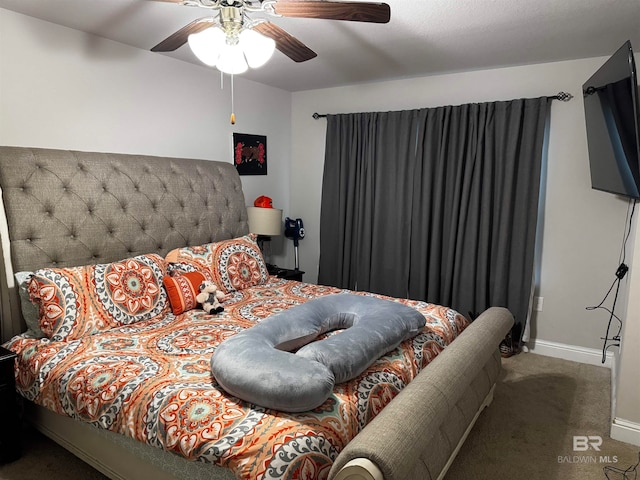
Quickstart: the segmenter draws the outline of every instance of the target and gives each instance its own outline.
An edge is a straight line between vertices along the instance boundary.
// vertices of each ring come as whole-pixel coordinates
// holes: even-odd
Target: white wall
[[[242,176],[247,205],[263,193],[273,198],[275,206],[284,209],[286,215],[289,209],[288,187],[290,170],[291,96],[288,92],[245,80],[240,77],[235,79],[235,100],[236,126],[230,125],[230,98],[229,77],[225,76],[225,89],[220,90],[220,72],[114,42],[5,10],[0,9],[0,144],[7,145],[128,153],[232,161],[232,132],[267,135],[268,176]]]
[[[565,90],[576,97],[568,103],[552,102],[545,204],[543,222],[540,282],[536,294],[544,297],[543,311],[533,315],[531,337],[537,341],[570,345],[596,353],[603,347],[600,337],[605,334],[608,315],[605,311],[586,311],[585,307],[598,304],[611,284],[618,264],[627,210],[627,201],[619,197],[593,190],[590,185],[581,85],[606,59],[606,57],[554,63],[481,71],[293,93],[291,198],[292,212],[305,220],[307,236],[301,243],[301,268],[309,273],[304,277],[311,281],[317,280],[320,203],[326,120],[313,120],[313,112],[332,113],[397,110],[550,95]],[[619,386],[618,402],[623,411],[618,411],[618,416],[636,422],[640,420],[637,382],[628,380]],[[625,332],[626,349],[621,374],[631,375],[638,363],[632,364],[630,356],[640,342],[640,332],[637,327],[640,305],[636,299],[629,313],[628,323],[636,323]],[[627,286],[625,281],[616,311],[623,315],[626,309]],[[640,269],[640,255],[636,255],[636,262],[630,267]],[[628,253],[634,248],[631,240]]]

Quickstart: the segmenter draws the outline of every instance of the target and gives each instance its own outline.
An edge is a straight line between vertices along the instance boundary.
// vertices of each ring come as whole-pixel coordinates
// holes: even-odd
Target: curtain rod
[[[567,102],[571,100],[574,96],[570,93],[561,91],[557,95],[548,97],[550,99],[555,100],[559,100],[563,102]],[[320,114],[316,112],[312,114],[313,119],[326,118],[328,114]]]

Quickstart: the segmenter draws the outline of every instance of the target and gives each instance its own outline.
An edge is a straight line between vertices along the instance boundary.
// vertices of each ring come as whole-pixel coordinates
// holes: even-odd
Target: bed
[[[103,278],[105,283],[124,267],[141,272],[137,279],[156,273],[156,279],[181,275],[201,264],[166,260],[174,253],[197,257],[205,246],[215,252],[252,252],[255,238],[248,234],[246,207],[240,179],[232,164],[213,161],[0,146],[0,182],[3,204],[0,226],[2,257],[0,290],[3,344],[18,354],[15,383],[25,402],[24,415],[36,428],[112,479],[286,479],[290,478],[371,479],[442,479],[481,411],[490,403],[500,371],[499,345],[514,321],[507,309],[492,306],[471,323],[456,311],[444,306],[270,277],[257,254],[250,273],[235,274],[229,260],[217,278],[226,290],[223,312],[212,316],[195,307],[177,314],[160,282],[140,301],[146,316],[101,318],[77,314],[73,320],[56,311],[51,322],[33,319],[24,290],[50,291],[30,278],[31,272],[41,272],[44,284],[63,271],[75,272],[61,297],[89,288],[78,278]],[[279,312],[289,310],[312,299],[347,293],[384,299],[417,309],[426,319],[425,329],[382,357],[352,381],[336,384],[330,397],[316,409],[296,413],[281,412],[233,397],[217,384],[208,364],[219,343]],[[111,297],[130,302],[117,288]],[[59,306],[54,294],[45,311]],[[215,265],[230,257],[220,253]],[[73,307],[89,312],[78,300]],[[137,312],[141,305],[126,304]]]

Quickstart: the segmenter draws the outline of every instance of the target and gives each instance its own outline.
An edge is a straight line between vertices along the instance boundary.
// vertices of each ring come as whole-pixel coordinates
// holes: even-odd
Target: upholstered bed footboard
[[[482,408],[490,399],[501,368],[498,346],[513,324],[513,318],[509,311],[503,308],[493,307],[484,312],[449,346],[442,352],[356,437],[349,443],[337,458],[330,473],[330,479],[343,480],[393,480],[434,480],[442,478]]]

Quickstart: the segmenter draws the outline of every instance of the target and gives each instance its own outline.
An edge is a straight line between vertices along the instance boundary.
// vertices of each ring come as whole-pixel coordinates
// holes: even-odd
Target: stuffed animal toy
[[[224,309],[220,303],[226,299],[226,295],[218,289],[216,284],[210,281],[203,281],[199,287],[200,292],[196,297],[197,302],[201,304],[203,309],[210,315],[217,314],[223,311]]]

